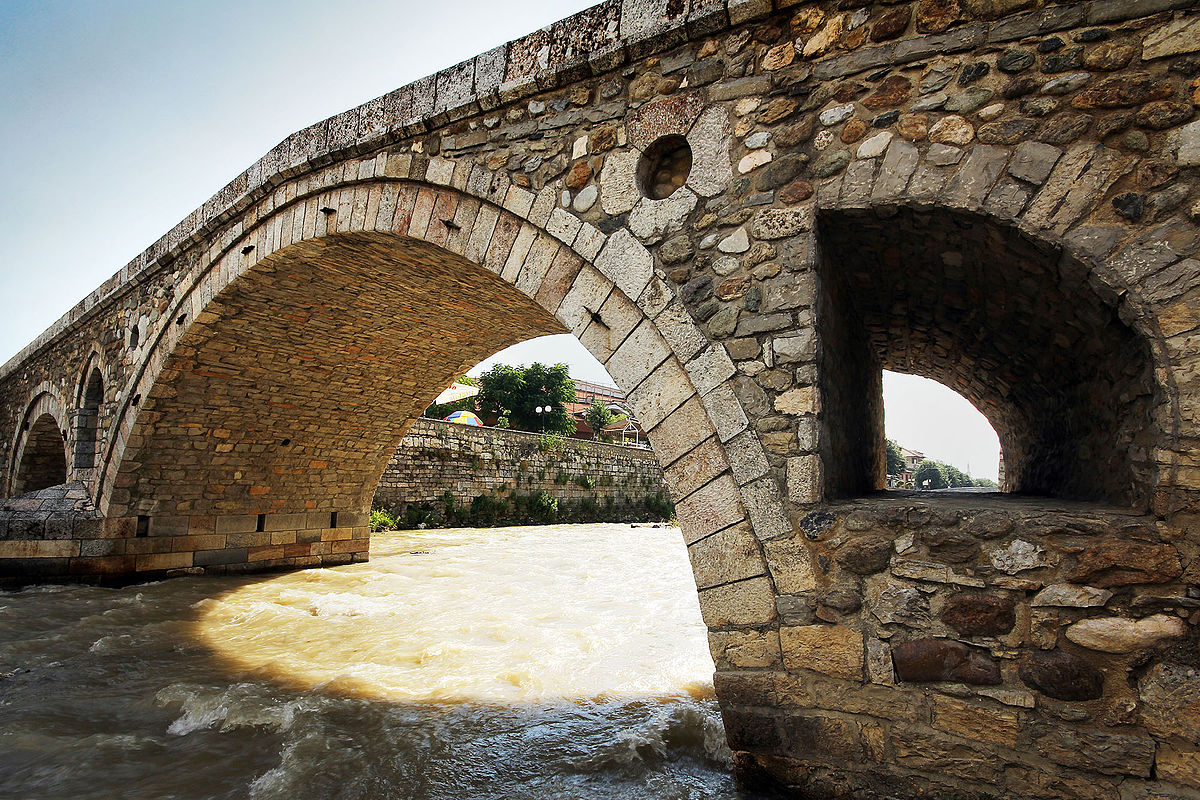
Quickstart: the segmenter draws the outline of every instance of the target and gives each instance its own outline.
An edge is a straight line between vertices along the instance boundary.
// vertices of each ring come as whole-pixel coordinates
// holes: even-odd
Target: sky
[[[6,361],[85,296],[290,133],[586,8],[592,0],[522,0],[516,4],[467,0],[344,0],[334,3],[311,0],[38,0],[0,0],[0,176],[0,362]],[[943,400],[899,376],[884,380],[889,437],[982,477],[996,477],[994,434],[980,416],[968,425],[963,399],[946,388]],[[578,378],[611,384],[598,363],[567,335],[504,355],[508,363],[567,362]]]

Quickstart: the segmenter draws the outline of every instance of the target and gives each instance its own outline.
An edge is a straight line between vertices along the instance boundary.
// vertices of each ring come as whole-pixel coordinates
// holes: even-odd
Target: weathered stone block
[[[676,511],[686,541],[691,542],[745,519],[745,512],[737,486],[728,473],[724,474],[694,492],[676,504]]]
[[[1019,730],[1018,715],[1010,711],[973,704],[937,694],[933,701],[933,726],[963,738],[998,744],[1008,747],[1016,747]]]
[[[711,630],[731,625],[762,625],[772,622],[776,616],[773,593],[768,580],[764,577],[758,577],[699,591],[699,597],[702,617]]]
[[[984,652],[954,641],[926,638],[895,644],[892,648],[895,671],[898,680],[914,682],[927,682],[950,681],[980,685],[999,685],[1001,681],[999,666],[992,657]]]
[[[1047,651],[1035,651],[1025,654],[1019,666],[1019,676],[1026,685],[1052,698],[1068,701],[1084,701],[1097,699],[1103,695],[1104,673],[1085,659],[1065,651],[1055,649]]]
[[[957,594],[947,598],[940,616],[943,622],[964,636],[1000,636],[1011,631],[1016,622],[1014,600],[1005,596],[962,594]]]
[[[747,525],[742,524],[713,533],[689,544],[689,551],[697,587],[702,589],[755,577],[765,574],[765,568],[757,541]]]
[[[778,538],[767,542],[764,546],[767,559],[776,587],[781,594],[793,594],[812,591],[817,588],[816,579],[812,564],[811,555],[805,542],[794,538]]]
[[[865,651],[861,632],[840,625],[807,625],[803,626],[784,626],[780,628],[780,641],[785,665],[790,670],[806,669],[845,679],[862,680]]]

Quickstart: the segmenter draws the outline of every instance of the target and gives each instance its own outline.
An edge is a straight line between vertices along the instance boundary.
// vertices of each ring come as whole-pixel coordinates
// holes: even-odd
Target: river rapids
[[[412,799],[543,798],[722,800],[747,797],[735,790],[712,684],[712,666],[686,553],[678,529],[609,524],[399,532],[373,535],[370,563],[273,575],[230,578],[186,577],[116,589],[81,586],[40,586],[0,594],[0,797],[26,800],[94,798]]]

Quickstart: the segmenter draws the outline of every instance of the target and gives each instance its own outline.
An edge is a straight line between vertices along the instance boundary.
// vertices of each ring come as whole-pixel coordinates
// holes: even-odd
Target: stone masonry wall
[[[233,514],[205,516],[105,518],[97,511],[82,483],[73,482],[0,501],[0,588],[42,581],[71,581],[111,583],[152,580],[186,574],[233,574],[336,565],[367,560],[370,533],[365,512],[312,512],[296,514]]]
[[[559,500],[561,511],[586,499],[596,502],[602,509],[611,500],[613,519],[644,503],[646,496],[667,495],[662,470],[651,450],[570,439],[548,448],[539,445],[540,436],[536,433],[461,425],[423,418],[414,424],[393,454],[375,492],[374,506],[398,510],[414,503],[440,503],[446,491],[452,493],[458,502],[468,505],[481,494],[505,502],[513,491],[523,494],[545,491]]]

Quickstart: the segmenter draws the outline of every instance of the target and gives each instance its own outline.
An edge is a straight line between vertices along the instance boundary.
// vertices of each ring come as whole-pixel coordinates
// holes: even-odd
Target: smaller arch
[[[51,413],[42,413],[34,419],[27,433],[13,483],[13,494],[22,494],[62,484],[67,481],[67,465],[64,433]]]
[[[68,477],[68,452],[63,399],[50,383],[44,382],[35,389],[15,434],[8,471],[8,496],[26,493],[67,482]]]
[[[98,354],[94,352],[87,361],[81,375],[76,395],[76,411],[74,427],[75,434],[74,447],[74,466],[75,470],[92,469],[95,465],[96,455],[99,448],[99,419],[105,391],[103,374],[100,367]]]

